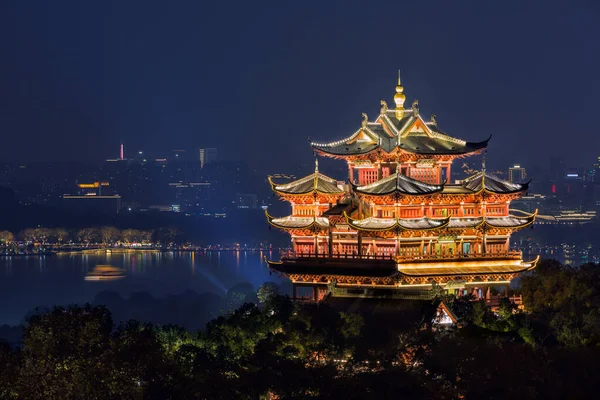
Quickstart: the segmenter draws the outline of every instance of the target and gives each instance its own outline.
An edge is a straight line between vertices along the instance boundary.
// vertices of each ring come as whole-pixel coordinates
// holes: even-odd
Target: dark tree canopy
[[[586,398],[600,389],[598,331],[598,267],[591,265],[571,268],[546,260],[521,283],[527,312],[506,301],[495,313],[474,298],[443,297],[433,301],[385,302],[363,300],[346,302],[332,298],[320,304],[301,304],[278,294],[276,286],[266,285],[259,290],[260,305],[246,302],[208,323],[205,329],[193,332],[171,324],[163,326],[131,321],[114,326],[110,312],[104,306],[60,307],[28,315],[21,347],[0,343],[0,399],[253,399],[274,395],[281,399],[317,399],[324,398],[379,399],[403,397],[415,399],[497,399]],[[453,327],[442,327],[434,323],[437,308],[441,300],[458,316],[460,323]],[[231,292],[257,299],[243,284]],[[106,294],[98,298],[120,303],[114,295]]]

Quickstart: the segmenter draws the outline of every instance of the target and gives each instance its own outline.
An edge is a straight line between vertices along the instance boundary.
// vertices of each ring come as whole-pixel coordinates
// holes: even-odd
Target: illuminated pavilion
[[[348,167],[348,183],[337,181],[319,172],[317,160],[313,174],[291,182],[276,182],[269,176],[272,190],[283,200],[291,204],[291,215],[283,217],[266,216],[271,225],[286,231],[291,235],[292,251],[282,254],[280,262],[267,260],[270,268],[287,276],[293,282],[295,298],[299,287],[312,287],[314,300],[320,300],[328,294],[341,297],[379,297],[417,299],[430,298],[442,292],[461,294],[473,293],[480,298],[489,298],[492,287],[499,286],[507,291],[512,279],[535,267],[537,260],[523,261],[521,252],[510,250],[510,236],[515,230],[522,229],[533,223],[537,214],[510,215],[510,202],[527,192],[528,183],[511,183],[486,172],[484,161],[480,172],[464,180],[451,183],[451,169],[454,159],[468,157],[486,151],[489,139],[478,142],[468,142],[448,135],[440,129],[434,115],[427,121],[419,114],[418,101],[414,101],[410,109],[404,108],[405,96],[399,78],[392,110],[382,99],[380,112],[374,121],[369,121],[365,113],[359,129],[348,137],[329,143],[310,142],[314,152],[322,156],[345,160]]]

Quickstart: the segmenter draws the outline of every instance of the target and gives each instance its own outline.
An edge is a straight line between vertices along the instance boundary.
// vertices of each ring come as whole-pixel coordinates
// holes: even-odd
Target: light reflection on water
[[[190,289],[199,293],[210,292],[222,295],[231,287],[242,282],[249,282],[256,288],[266,281],[281,282],[285,281],[276,275],[270,275],[264,261],[262,252],[245,252],[241,258],[239,252],[194,253],[190,252],[138,252],[118,253],[109,253],[65,255],[59,255],[48,257],[16,257],[0,258],[0,324],[15,324],[20,322],[27,312],[37,307],[49,307],[56,305],[91,302],[96,294],[105,290],[115,291],[126,297],[135,292],[147,291],[155,297],[171,294],[180,294]],[[116,281],[85,281],[85,275],[98,265],[110,265],[125,270],[126,278]]]

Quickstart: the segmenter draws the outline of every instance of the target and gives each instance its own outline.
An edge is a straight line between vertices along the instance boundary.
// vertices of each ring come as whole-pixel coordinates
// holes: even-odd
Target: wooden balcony
[[[281,260],[310,259],[319,258],[324,259],[347,260],[394,260],[398,262],[441,260],[447,261],[466,260],[476,260],[481,259],[485,260],[492,259],[502,259],[519,260],[523,257],[521,251],[513,251],[494,253],[461,253],[427,254],[415,253],[396,255],[383,255],[365,254],[361,255],[357,254],[341,253],[329,255],[321,253],[320,254],[288,251],[281,251]]]
[[[437,260],[467,260],[490,259],[503,259],[518,260],[522,258],[522,253],[519,251],[508,251],[510,252],[488,253],[457,253],[453,254],[449,253],[443,254],[411,254],[399,255],[395,257],[397,262]]]
[[[317,253],[319,254],[313,253],[297,252],[289,251],[281,251],[281,260],[288,259],[295,259],[316,258],[331,259],[342,260],[346,259],[351,260],[394,260],[395,256],[389,255],[367,255],[349,254],[343,253],[328,255],[329,254]]]

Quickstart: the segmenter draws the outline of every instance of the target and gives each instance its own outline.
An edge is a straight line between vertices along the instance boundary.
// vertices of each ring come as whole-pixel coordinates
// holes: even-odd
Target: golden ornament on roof
[[[387,102],[385,100],[381,100],[380,102],[381,106],[380,112],[381,114],[385,114],[387,112],[388,108]]]
[[[419,103],[417,99],[415,99],[412,104],[412,108],[413,116],[417,116],[419,112],[419,111],[418,107]]]
[[[396,105],[396,117],[399,119],[403,117],[404,103],[406,99],[406,97],[403,93],[404,88],[401,84],[400,71],[398,71],[398,84],[396,87],[396,92],[397,92],[394,96],[394,101]]]

